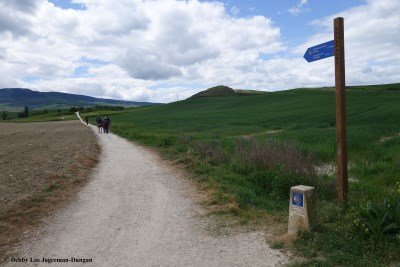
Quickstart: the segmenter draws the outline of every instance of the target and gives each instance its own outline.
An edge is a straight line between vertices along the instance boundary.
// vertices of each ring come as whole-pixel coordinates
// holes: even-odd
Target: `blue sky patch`
[[[86,63],[100,66],[102,65],[106,65],[111,63],[109,62],[96,59],[92,59],[84,57],[82,57],[79,62],[82,63]]]
[[[75,68],[74,72],[71,77],[75,78],[84,77],[96,77],[92,74],[91,74],[88,72],[89,68],[88,66],[80,66],[76,68]]]
[[[361,0],[337,0],[333,1],[319,0],[308,0],[307,3],[300,7],[299,12],[294,14],[289,11],[292,8],[297,6],[300,2],[300,0],[269,1],[263,0],[225,0],[226,9],[229,10],[233,7],[239,8],[239,12],[238,17],[250,17],[258,15],[267,17],[271,19],[273,24],[274,25],[280,28],[282,41],[293,47],[297,46],[304,42],[307,38],[318,30],[317,26],[311,25],[310,22],[342,11],[346,9],[364,4],[367,1]],[[206,3],[210,1],[202,1]]]
[[[21,79],[25,82],[29,82],[28,83],[37,81],[42,79],[42,77],[38,75],[27,75],[25,76]]]
[[[52,3],[56,6],[63,9],[68,9],[81,10],[85,10],[86,8],[84,4],[79,4],[73,3],[69,0],[50,0],[48,1]]]

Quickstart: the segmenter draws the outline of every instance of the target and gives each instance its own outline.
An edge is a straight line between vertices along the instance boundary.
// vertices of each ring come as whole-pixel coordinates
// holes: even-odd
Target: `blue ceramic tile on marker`
[[[301,193],[293,192],[292,195],[292,205],[296,206],[303,207],[303,194]]]

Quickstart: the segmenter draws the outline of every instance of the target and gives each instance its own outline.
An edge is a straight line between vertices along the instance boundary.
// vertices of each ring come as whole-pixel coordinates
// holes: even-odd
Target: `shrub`
[[[220,141],[217,141],[205,142],[198,141],[194,143],[194,149],[198,155],[202,158],[208,163],[213,165],[224,164],[230,162],[230,158],[228,154],[224,149]]]
[[[178,143],[186,146],[190,144],[191,140],[190,136],[186,134],[178,134],[176,137],[176,139]]]
[[[173,145],[174,145],[175,141],[175,137],[173,136],[165,136],[161,138],[159,138],[161,139],[157,141],[157,146],[160,147],[169,147]]]
[[[214,174],[220,185],[229,180],[228,184],[232,185],[228,190],[235,195],[240,206],[256,206],[271,207],[271,200],[280,201],[286,201],[291,187],[300,184],[307,185],[315,187],[320,198],[325,199],[332,199],[336,192],[334,183],[328,179],[318,179],[315,172],[316,159],[313,154],[308,154],[300,150],[294,145],[290,143],[281,143],[277,141],[268,139],[263,141],[259,141],[254,138],[239,138],[231,142],[227,140],[197,141],[186,135],[180,134],[176,136],[176,150],[191,153],[196,156],[198,160],[204,164],[202,168],[213,166],[227,168],[229,175],[223,177],[218,173]]]
[[[29,111],[28,106],[25,106],[24,109],[23,114],[24,112],[24,117],[29,117]]]
[[[396,240],[400,242],[400,196],[397,195],[390,198],[386,198],[380,203],[368,201],[367,205],[361,208],[359,212],[360,219],[359,219],[354,222],[356,227],[363,232],[369,238],[376,244]]]
[[[262,189],[263,193],[275,199],[283,200],[287,199],[288,194],[292,186],[302,184],[315,187],[320,197],[329,199],[334,197],[336,191],[334,183],[327,179],[318,179],[315,172],[316,159],[314,155],[305,153],[296,148],[292,143],[280,143],[274,140],[259,141],[254,138],[240,138],[236,140],[235,146],[234,159],[231,166],[234,171],[246,176],[249,181],[258,187]]]
[[[327,187],[331,188],[329,183],[319,183],[317,177],[311,177],[302,175],[298,175],[291,173],[289,173],[278,167],[270,170],[254,171],[248,174],[248,178],[250,182],[259,187],[263,190],[264,194],[268,195],[272,198],[278,200],[287,200],[288,195],[291,187],[300,184],[313,186],[317,189],[317,193],[321,196],[326,197],[325,191],[329,191],[325,188]],[[334,188],[330,190],[334,192]],[[327,197],[331,199],[331,196]]]
[[[245,168],[256,169],[267,169],[271,170],[276,168],[277,166],[285,172],[298,175],[302,175],[312,177],[316,176],[315,171],[316,159],[314,155],[310,154],[306,154],[297,149],[293,144],[287,143],[280,143],[274,140],[268,139],[262,142],[252,138],[240,138],[236,139],[235,154],[235,159],[239,164],[243,164]]]

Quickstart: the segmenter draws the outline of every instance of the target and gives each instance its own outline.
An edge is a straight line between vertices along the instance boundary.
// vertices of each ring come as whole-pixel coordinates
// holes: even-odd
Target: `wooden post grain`
[[[334,49],[335,63],[336,110],[337,136],[337,146],[338,168],[338,201],[340,206],[348,202],[348,177],[347,154],[346,120],[346,109],[345,86],[345,66],[344,43],[344,23],[342,17],[334,18],[334,41],[335,45]]]

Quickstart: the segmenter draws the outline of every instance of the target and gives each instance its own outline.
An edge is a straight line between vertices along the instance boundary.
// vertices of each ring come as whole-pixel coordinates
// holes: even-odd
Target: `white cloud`
[[[4,0],[0,2],[3,8],[9,8],[20,11],[25,12],[34,12],[36,8],[37,4],[37,1],[21,0]]]
[[[320,26],[320,31],[316,34],[310,37],[308,41],[295,49],[295,52],[299,54],[304,53],[307,47],[331,40],[333,39],[333,18],[340,16],[344,17],[345,39],[346,66],[347,82],[349,84],[391,83],[400,81],[400,16],[397,14],[400,9],[400,1],[394,0],[368,0],[366,4],[361,6],[349,9],[337,14],[313,22],[314,25]]]
[[[308,2],[308,0],[300,0],[297,5],[296,5],[292,7],[288,10],[291,14],[296,15],[297,15],[303,12],[308,11],[310,10],[308,8],[304,8],[304,7]]]
[[[14,1],[0,1],[0,34],[4,34],[6,33],[15,37],[18,37],[22,35],[26,35],[30,34],[30,19],[31,15],[27,12],[30,12],[34,13],[37,4],[29,2],[25,5],[22,0]]]
[[[12,4],[1,4],[11,16],[3,16],[6,21],[0,21],[0,34],[5,41],[0,46],[0,59],[2,71],[8,73],[7,85],[14,82],[14,86],[24,86],[42,90],[60,90],[112,97],[138,97],[150,100],[163,98],[157,96],[164,92],[159,89],[152,93],[127,93],[127,91],[143,91],[144,88],[162,83],[168,88],[183,88],[175,85],[188,83],[213,84],[212,80],[222,80],[219,74],[228,82],[228,72],[238,72],[256,59],[259,53],[273,53],[284,49],[280,41],[280,32],[268,18],[260,16],[245,19],[231,16],[223,3],[213,2],[183,1],[168,0],[156,1],[125,0],[116,2],[111,0],[77,0],[73,2],[85,5],[83,10],[62,9],[47,1],[40,0],[28,8],[19,0]],[[81,58],[88,58],[109,63],[108,75],[99,71],[107,67],[100,68],[82,63]],[[75,70],[84,65],[89,68],[85,77],[71,77]],[[165,97],[164,102],[171,98]],[[238,15],[237,10],[231,10]]]
[[[240,9],[238,7],[234,6],[230,9],[231,14],[234,16],[238,16],[240,13]]]
[[[339,15],[345,18],[347,77],[348,84],[400,82],[400,18],[396,11],[400,10],[400,2],[395,0],[369,0],[364,5],[312,22],[319,30],[300,46],[292,49],[282,44],[280,29],[266,16],[242,17],[235,11],[218,2],[211,2],[164,0],[156,1],[126,0],[73,0],[86,8],[82,10],[62,9],[45,0],[29,1],[20,0],[8,1],[0,0],[0,87],[26,87],[43,91],[53,90],[130,100],[162,102],[175,101],[177,93],[181,99],[207,87],[222,84],[238,88],[275,90],[306,86],[320,86],[333,85],[333,58],[308,64],[302,57],[306,48],[332,39],[332,18]],[[85,69],[85,75],[76,77],[76,70]],[[302,0],[298,5],[302,10],[308,1]],[[261,54],[272,58],[262,61]],[[285,57],[279,56],[288,51]]]

